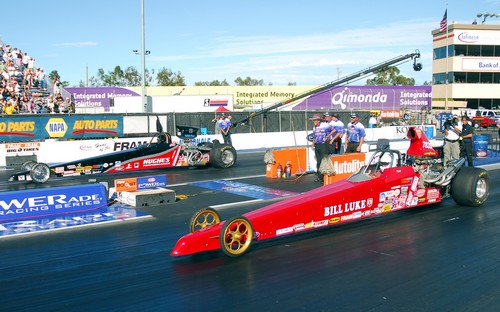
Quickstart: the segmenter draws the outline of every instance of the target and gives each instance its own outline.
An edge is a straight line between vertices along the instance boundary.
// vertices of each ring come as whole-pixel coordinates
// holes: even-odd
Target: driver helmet
[[[380,157],[379,161],[380,165],[380,168],[382,171],[387,168],[391,167],[392,159],[391,154],[389,153],[385,153]]]

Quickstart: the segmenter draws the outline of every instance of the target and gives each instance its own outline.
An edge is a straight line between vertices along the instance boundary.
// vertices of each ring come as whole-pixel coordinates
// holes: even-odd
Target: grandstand
[[[47,113],[71,113],[74,105],[68,105],[72,100],[66,101],[57,91],[60,88],[56,88],[56,93],[54,93],[54,86],[47,75],[42,68],[36,66],[35,58],[32,57],[27,53],[0,40],[0,114],[24,114]]]

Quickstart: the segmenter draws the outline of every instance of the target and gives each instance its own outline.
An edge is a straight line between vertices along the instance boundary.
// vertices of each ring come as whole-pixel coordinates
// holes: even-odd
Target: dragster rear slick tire
[[[21,165],[20,171],[22,172],[26,171],[30,171],[37,163],[37,162],[30,160],[29,160],[25,162]]]
[[[454,177],[451,183],[451,194],[456,203],[460,205],[476,207],[482,205],[487,200],[489,193],[489,177],[487,171],[481,168],[471,167],[462,167]]]
[[[214,144],[212,149],[210,153],[210,162],[213,167],[220,168],[228,168],[232,167],[235,163],[237,159],[237,155],[236,151],[233,146],[226,144]]]
[[[51,171],[48,165],[44,163],[37,163],[31,168],[30,172],[30,176],[33,182],[41,184],[44,183],[49,180],[51,173]]]

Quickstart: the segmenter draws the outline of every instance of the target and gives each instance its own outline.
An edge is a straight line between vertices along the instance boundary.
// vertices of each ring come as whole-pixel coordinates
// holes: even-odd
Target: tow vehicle
[[[484,169],[464,166],[465,158],[451,161],[444,167],[442,161],[442,153],[432,147],[424,132],[416,127],[410,127],[406,135],[411,141],[406,154],[388,148],[376,150],[367,164],[349,178],[321,187],[221,222],[218,212],[212,208],[205,208],[194,214],[189,224],[189,233],[178,240],[171,253],[172,256],[183,256],[208,251],[221,249],[227,256],[236,257],[245,254],[254,242],[285,236],[378,216],[406,209],[436,204],[449,197],[453,198],[458,205],[479,206],[487,200],[489,193],[489,176]]]
[[[151,139],[149,143],[140,145],[134,148],[98,156],[50,165],[29,161],[22,164],[20,171],[11,175],[8,181],[32,181],[38,183],[45,183],[51,176],[62,177],[69,176],[124,172],[184,166],[202,166],[211,165],[218,168],[228,168],[233,166],[237,159],[237,153],[233,146],[219,143],[219,141],[205,142],[195,145],[192,141],[197,135],[198,128],[185,126],[177,126],[177,136],[182,139],[182,144],[174,143],[169,133],[165,133],[157,118],[157,132]]]

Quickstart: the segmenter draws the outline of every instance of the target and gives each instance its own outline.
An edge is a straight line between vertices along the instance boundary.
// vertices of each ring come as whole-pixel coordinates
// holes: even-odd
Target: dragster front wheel
[[[195,213],[192,217],[189,224],[189,232],[191,233],[212,225],[220,223],[220,217],[218,213],[215,209],[211,208],[203,208]]]
[[[254,236],[254,230],[250,221],[246,217],[242,216],[238,216],[228,220],[224,224],[221,230],[220,237],[220,242],[223,252],[228,256],[233,257],[237,257],[242,255],[249,250]]]

